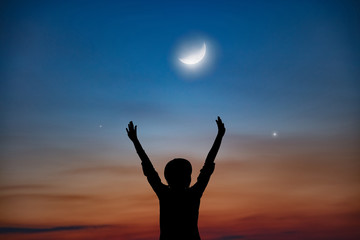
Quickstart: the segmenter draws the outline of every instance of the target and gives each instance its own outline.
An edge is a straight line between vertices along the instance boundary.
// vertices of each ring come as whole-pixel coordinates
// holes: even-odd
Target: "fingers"
[[[134,126],[133,122],[131,120],[128,125],[128,128],[126,128],[127,133],[129,137],[136,137],[137,131],[137,125]]]
[[[134,125],[132,121],[130,121],[128,125],[128,131],[131,131],[135,130],[135,132],[137,127],[136,125],[134,129]]]
[[[219,133],[222,135],[224,135],[225,131],[225,126],[220,117],[218,116],[217,120],[216,121],[218,128]]]
[[[137,139],[137,135],[136,130],[137,132],[137,128],[136,124],[135,127],[132,121],[130,121],[128,125],[128,128],[126,128],[127,133],[129,138],[133,141],[135,141]]]
[[[216,122],[218,126],[223,125],[223,123],[220,117],[218,116],[217,120],[216,121]]]

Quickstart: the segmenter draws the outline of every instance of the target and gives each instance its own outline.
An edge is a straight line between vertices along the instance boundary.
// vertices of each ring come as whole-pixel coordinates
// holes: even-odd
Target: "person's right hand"
[[[132,121],[130,121],[128,125],[128,128],[126,129],[128,136],[129,137],[131,141],[133,141],[137,140],[137,128],[136,124],[134,128],[134,125]]]
[[[218,135],[223,136],[224,136],[226,130],[224,124],[219,116],[218,115],[218,119],[216,121],[218,128]]]

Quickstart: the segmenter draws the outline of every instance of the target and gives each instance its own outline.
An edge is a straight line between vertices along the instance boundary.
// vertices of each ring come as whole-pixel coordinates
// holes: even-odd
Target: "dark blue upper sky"
[[[230,134],[238,134],[271,136],[272,131],[278,131],[280,135],[359,135],[359,62],[360,22],[358,1],[6,1],[1,7],[0,63],[2,124],[1,129],[3,145],[7,159],[11,159],[12,154],[29,153],[25,150],[41,146],[50,149],[82,149],[84,140],[99,139],[99,145],[122,145],[122,141],[127,141],[123,131],[128,121],[133,120],[145,128],[141,131],[144,137],[173,137],[192,134],[190,128],[197,129],[197,134],[213,135],[208,123],[220,115],[227,123]],[[193,37],[200,38],[212,43],[212,61],[210,66],[200,74],[188,77],[176,65],[175,50],[182,40]]]

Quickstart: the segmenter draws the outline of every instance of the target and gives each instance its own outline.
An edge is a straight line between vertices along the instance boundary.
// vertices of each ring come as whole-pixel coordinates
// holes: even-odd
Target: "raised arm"
[[[224,124],[219,116],[216,121],[218,129],[218,132],[212,147],[209,152],[205,161],[205,165],[206,165],[214,163],[215,159],[221,144],[221,142],[226,130]]]
[[[225,128],[223,123],[219,116],[216,121],[218,128],[218,133],[216,137],[212,147],[209,152],[205,161],[205,163],[200,172],[199,176],[198,176],[196,184],[192,187],[197,194],[201,197],[207,185],[214,170],[215,165],[214,162],[215,159],[218,151],[220,147],[222,139],[225,133]]]
[[[158,194],[163,186],[159,177],[151,162],[149,158],[142,147],[137,137],[137,126],[133,127],[135,126],[131,120],[129,124],[128,123],[128,128],[126,129],[128,136],[133,143],[137,153],[141,160],[142,164],[143,173],[147,178],[154,191]]]
[[[134,127],[134,125],[132,121],[129,122],[128,127],[126,130],[129,138],[133,143],[137,153],[143,163],[147,164],[147,163],[151,164],[150,160],[142,147],[138,139],[137,134],[137,126]]]

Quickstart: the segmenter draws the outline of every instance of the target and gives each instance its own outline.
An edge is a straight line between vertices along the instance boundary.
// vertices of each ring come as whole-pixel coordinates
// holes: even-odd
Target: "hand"
[[[135,124],[135,128],[133,123],[131,120],[129,124],[128,123],[128,128],[126,129],[128,136],[130,139],[130,140],[134,142],[136,139],[137,141],[137,127]]]
[[[219,116],[218,115],[218,119],[216,121],[218,128],[218,135],[223,136],[224,136],[226,130],[224,124]]]

